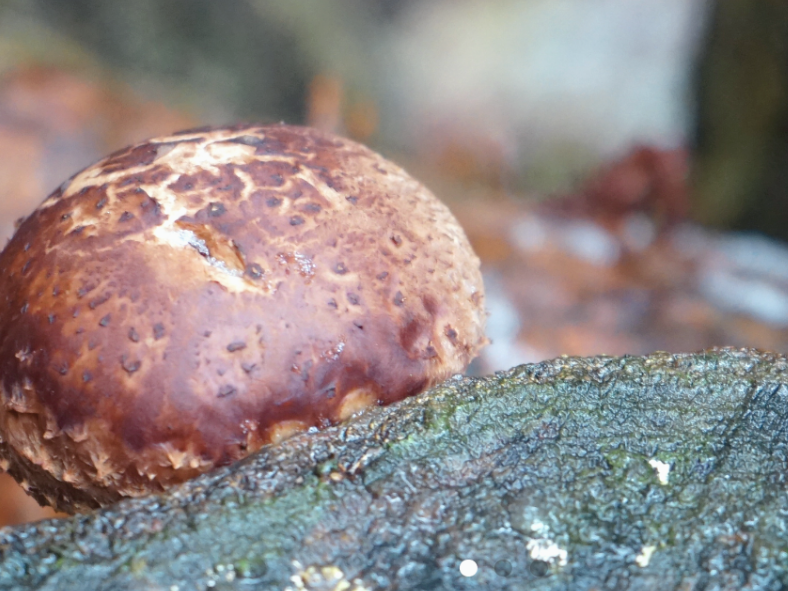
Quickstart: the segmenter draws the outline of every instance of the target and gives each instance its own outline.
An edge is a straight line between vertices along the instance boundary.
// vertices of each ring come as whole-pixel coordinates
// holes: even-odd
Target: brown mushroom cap
[[[358,143],[307,128],[278,125],[197,130],[151,140],[120,151],[75,175],[55,192],[23,223],[0,256],[0,455],[3,465],[39,500],[69,512],[159,490],[242,457],[293,432],[337,422],[369,404],[386,404],[415,394],[465,368],[484,343],[484,295],[479,263],[458,223],[444,205],[402,169]]]

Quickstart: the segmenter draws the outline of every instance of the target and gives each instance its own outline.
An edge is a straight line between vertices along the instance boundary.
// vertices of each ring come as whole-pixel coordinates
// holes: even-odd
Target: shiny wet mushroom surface
[[[484,290],[477,258],[449,209],[399,167],[358,143],[308,128],[280,125],[194,130],[151,140],[115,153],[64,182],[20,227],[0,256],[0,454],[2,465],[38,499],[66,511],[80,510],[163,489],[293,434],[340,421],[369,405],[394,403],[462,371],[484,344]]]

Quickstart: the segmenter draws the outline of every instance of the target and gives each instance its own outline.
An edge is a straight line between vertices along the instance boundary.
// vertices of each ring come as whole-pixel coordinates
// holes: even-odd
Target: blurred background
[[[644,354],[655,350],[686,351],[726,345],[788,350],[788,133],[788,3],[739,0],[373,0],[0,0],[0,245],[12,235],[16,221],[26,215],[68,176],[113,150],[142,139],[188,127],[242,121],[305,123],[361,140],[406,168],[453,208],[482,260],[488,296],[490,346],[471,368],[478,375],[559,355]],[[0,478],[0,526],[49,516],[4,476]]]

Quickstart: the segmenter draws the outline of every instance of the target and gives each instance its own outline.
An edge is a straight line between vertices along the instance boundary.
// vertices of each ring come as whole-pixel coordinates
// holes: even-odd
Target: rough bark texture
[[[166,495],[127,501],[96,513],[0,531],[0,589],[96,590],[277,589],[630,589],[782,589],[788,586],[788,493],[785,480],[788,455],[788,363],[784,356],[747,351],[721,350],[689,355],[656,354],[648,357],[565,358],[522,367],[485,379],[459,379],[387,408],[377,408],[346,424],[269,446],[241,463],[188,482]],[[458,568],[463,559],[474,559],[480,568],[474,577],[464,578]]]

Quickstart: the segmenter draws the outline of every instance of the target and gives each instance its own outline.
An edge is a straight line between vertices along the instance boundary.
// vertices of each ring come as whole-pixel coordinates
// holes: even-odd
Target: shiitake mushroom
[[[164,489],[297,432],[334,423],[370,405],[392,403],[463,371],[484,344],[484,295],[479,263],[461,227],[443,203],[401,168],[358,143],[307,127],[249,125],[189,131],[146,141],[115,153],[71,177],[25,220],[0,255],[0,452],[2,465],[38,500],[64,511],[81,510]]]

